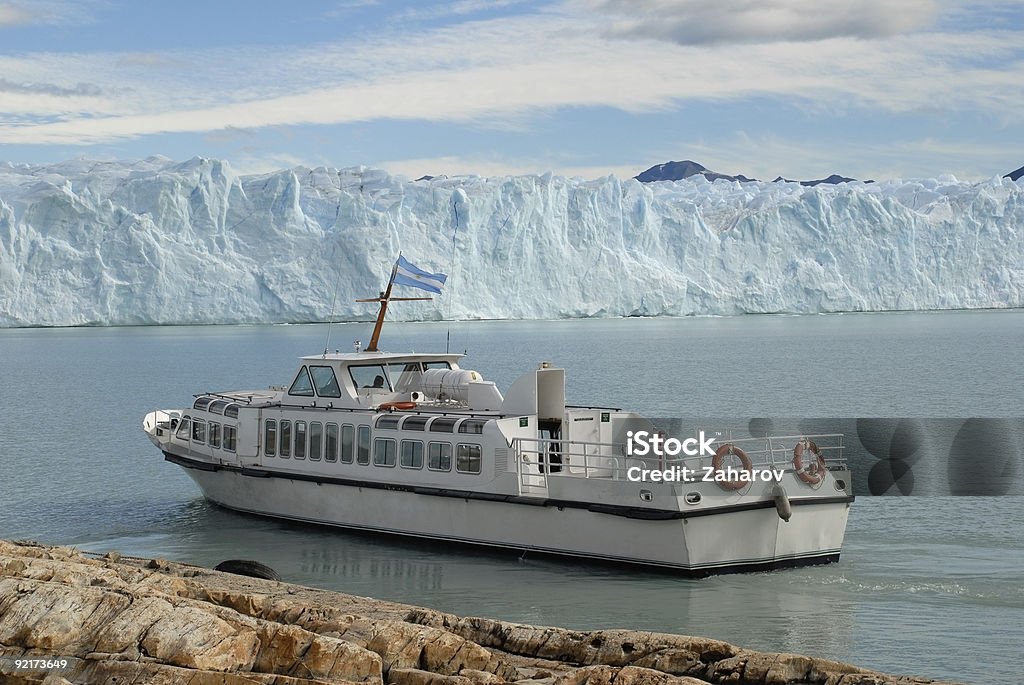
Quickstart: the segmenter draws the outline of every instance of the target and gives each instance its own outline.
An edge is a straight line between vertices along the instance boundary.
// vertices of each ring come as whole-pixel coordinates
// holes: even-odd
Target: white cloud
[[[814,180],[835,173],[864,180],[882,180],[896,177],[917,178],[933,178],[938,174],[956,172],[961,181],[978,181],[1008,173],[1018,164],[1007,147],[984,142],[943,141],[930,138],[918,138],[870,143],[831,139],[796,139],[770,134],[740,132],[720,138],[677,141],[674,148],[715,171],[728,174],[741,174],[767,181],[780,176],[794,180]]]
[[[19,2],[0,2],[0,29],[12,27],[36,24],[57,24],[66,25],[87,23],[92,21],[91,12],[94,8],[92,6],[97,4],[96,0],[86,0],[73,3],[62,0],[32,0]]]
[[[313,159],[282,152],[269,152],[257,154],[245,154],[231,157],[229,163],[232,169],[239,175],[255,175],[275,172],[287,168],[301,167],[314,168],[320,166],[328,166],[324,160]]]
[[[622,164],[613,164],[605,166],[578,165],[564,160],[542,156],[537,158],[518,158],[475,156],[451,156],[379,161],[371,165],[392,173],[415,179],[425,175],[436,176],[475,175],[489,177],[542,174],[549,171],[562,176],[590,179],[601,178],[610,174],[623,178],[629,178],[644,170],[636,165]]]
[[[835,0],[828,2],[801,0],[600,0],[580,0],[580,5],[603,17],[607,35],[631,38],[652,38],[687,45],[731,43],[755,43],[789,41],[816,41],[838,37],[876,38],[892,36],[927,25],[937,14],[936,0]]]
[[[601,107],[633,112],[668,110],[684,102],[736,100],[755,96],[836,111],[863,109],[903,112],[918,110],[981,111],[989,116],[1024,110],[1024,57],[1020,32],[920,33],[873,39],[838,37],[809,44],[794,42],[690,46],[640,39],[625,41],[605,39],[588,16],[549,12],[533,15],[465,23],[415,34],[381,34],[358,41],[277,52],[262,48],[216,49],[138,54],[47,54],[0,58],[0,72],[10,84],[46,84],[49,96],[5,95],[0,110],[0,143],[43,144],[91,144],[152,134],[308,124],[333,124],[392,119],[464,122],[479,126],[504,126],[539,113],[574,107]],[[83,83],[96,85],[90,96],[74,92]],[[32,115],[39,123],[24,123]]]
[[[413,7],[403,11],[393,18],[397,20],[412,21],[434,20],[445,17],[458,17],[520,5],[529,0],[456,0],[453,2]]]
[[[10,3],[2,3],[0,6],[0,28],[5,27],[34,23],[36,20],[36,15],[21,6]]]

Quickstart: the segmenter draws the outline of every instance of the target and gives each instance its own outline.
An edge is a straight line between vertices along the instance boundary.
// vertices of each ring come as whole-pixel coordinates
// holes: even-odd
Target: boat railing
[[[831,469],[845,469],[847,466],[844,454],[844,434],[827,434],[770,436],[738,439],[716,438],[717,450],[729,444],[742,450],[750,458],[753,467],[773,467],[792,466],[798,445],[803,446],[804,462],[815,459],[815,448],[820,453],[827,466]]]
[[[699,472],[714,463],[715,455],[629,454],[627,443],[614,443],[519,437],[512,440],[516,469],[523,491],[546,489],[548,476],[624,480],[630,468],[665,470],[677,467]],[[792,435],[734,439],[716,437],[712,447],[721,454],[721,466],[742,467],[744,456],[753,469],[797,470],[794,463],[798,445],[802,446],[801,452],[803,465],[811,465],[819,453],[828,470],[845,469],[843,434],[817,434],[813,435]]]

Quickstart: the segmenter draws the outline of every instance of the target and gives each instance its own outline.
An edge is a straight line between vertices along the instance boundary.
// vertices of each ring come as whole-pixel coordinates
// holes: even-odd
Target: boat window
[[[341,463],[352,463],[354,454],[354,426],[350,424],[343,424],[341,430]]]
[[[432,369],[451,369],[451,364],[446,361],[435,361],[431,362],[427,362],[423,365],[427,370]]]
[[[393,415],[384,415],[377,420],[376,427],[378,429],[397,429],[399,421],[401,417]]]
[[[305,459],[307,448],[306,442],[307,434],[307,425],[305,421],[296,421],[294,426],[295,430],[295,438],[293,456],[297,459]]]
[[[452,433],[454,430],[454,426],[457,420],[456,418],[448,417],[437,417],[431,422],[429,430],[432,432],[437,432]]]
[[[306,396],[310,397],[314,395],[313,387],[306,366],[301,367],[288,391],[288,395],[299,396]]]
[[[327,462],[335,462],[338,460],[339,446],[339,426],[335,423],[326,423],[325,442],[325,453],[324,457]]]
[[[236,427],[229,425],[223,425],[223,448],[225,451],[234,452],[236,451]]]
[[[279,455],[283,458],[287,458],[291,456],[292,424],[291,420],[280,420]]]
[[[425,426],[430,417],[426,416],[410,416],[405,418],[402,424],[402,430],[421,431],[425,430]]]
[[[204,396],[196,399],[194,403],[194,409],[201,410],[206,410],[213,398]]]
[[[216,422],[209,422],[208,427],[208,442],[211,448],[220,448],[221,442],[221,424]]]
[[[341,397],[341,392],[333,368],[329,366],[310,366],[309,369],[318,396],[323,397],[336,398]]]
[[[466,419],[459,425],[458,432],[464,434],[482,434],[484,425],[487,421],[483,419]]]
[[[442,442],[430,442],[428,445],[428,469],[438,471],[451,471],[451,463],[452,447],[450,443]]]
[[[225,400],[213,400],[210,404],[207,411],[218,414],[223,414],[225,408],[229,403]]]
[[[423,465],[423,442],[418,440],[402,440],[401,445],[401,456],[400,463],[403,468],[421,469]]]
[[[320,460],[322,456],[322,448],[323,426],[321,422],[311,422],[309,425],[309,453],[308,455],[310,460]]]
[[[226,417],[237,418],[239,409],[239,405],[231,403],[224,409],[224,414]]]
[[[205,421],[193,420],[192,425],[192,442],[205,443],[206,439],[206,425]]]
[[[389,438],[377,438],[374,442],[374,466],[394,467],[396,461],[396,440]]]
[[[408,363],[391,363],[387,365],[390,380],[395,392],[407,392],[419,387],[422,373],[418,362],[410,362]]]
[[[481,471],[481,446],[477,444],[458,444],[456,454],[456,470],[461,473],[479,474]]]
[[[175,434],[177,438],[185,441],[189,440],[191,431],[191,424],[189,416],[185,416],[179,424],[176,434]]]
[[[387,373],[382,365],[378,364],[372,365],[355,365],[349,367],[349,372],[356,389],[370,388],[381,389],[390,391],[391,388],[387,379]]]
[[[370,427],[366,425],[359,425],[357,432],[357,463],[360,465],[368,465],[370,462]]]
[[[272,457],[276,455],[277,433],[277,428],[276,421],[269,419],[265,421],[264,450],[265,456]]]

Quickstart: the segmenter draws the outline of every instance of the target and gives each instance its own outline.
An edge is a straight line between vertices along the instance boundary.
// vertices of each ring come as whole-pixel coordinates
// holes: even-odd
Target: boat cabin
[[[485,381],[479,373],[459,368],[460,354],[408,354],[364,351],[344,354],[337,353],[304,357],[289,386],[283,389],[281,404],[314,407],[362,409],[381,408],[409,408],[420,405],[450,408],[462,408],[472,411],[497,411],[504,399],[493,382]]]

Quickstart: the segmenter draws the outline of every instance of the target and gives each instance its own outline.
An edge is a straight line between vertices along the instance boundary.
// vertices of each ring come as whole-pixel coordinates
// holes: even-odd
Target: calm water
[[[880,669],[981,683],[1020,680],[1014,645],[1024,644],[1024,497],[861,497],[853,507],[842,561],[829,567],[694,580],[529,557],[525,558],[385,540],[246,517],[208,506],[183,471],[164,462],[141,432],[141,417],[153,408],[183,406],[199,391],[266,387],[288,381],[297,357],[324,349],[325,326],[260,326],[29,330],[0,330],[0,535],[212,565],[226,558],[259,558],[296,582],[467,614],[581,628],[626,627],[707,635],[753,648],[821,655]],[[701,416],[1020,417],[1024,411],[1024,311],[992,312],[530,322],[477,322],[452,325],[451,349],[470,353],[464,364],[506,389],[515,376],[544,359],[567,368],[569,401],[630,407],[654,416]],[[448,324],[390,324],[381,343],[384,349],[434,351],[444,348]],[[349,349],[351,340],[368,336],[368,325],[334,326],[331,346]]]

